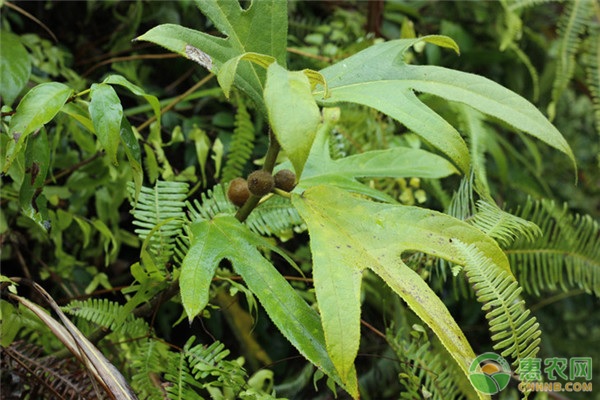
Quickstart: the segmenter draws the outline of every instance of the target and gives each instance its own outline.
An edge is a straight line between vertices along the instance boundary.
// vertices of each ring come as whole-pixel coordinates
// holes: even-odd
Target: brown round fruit
[[[264,170],[259,170],[251,173],[248,177],[248,187],[251,193],[254,195],[261,197],[271,192],[274,186],[274,179],[272,175],[268,172]]]
[[[240,207],[247,201],[250,196],[250,192],[248,188],[248,185],[246,180],[240,177],[231,180],[228,190],[227,195],[230,201],[236,206]]]
[[[295,173],[287,169],[284,169],[277,172],[274,176],[275,187],[276,187],[287,192],[291,192],[296,185],[296,177]]]

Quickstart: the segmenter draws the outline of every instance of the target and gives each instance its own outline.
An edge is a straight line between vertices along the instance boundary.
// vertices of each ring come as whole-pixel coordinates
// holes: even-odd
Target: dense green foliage
[[[597,347],[600,286],[600,79],[599,68],[600,6],[588,0],[538,5],[539,1],[461,2],[312,2],[201,0],[194,2],[146,2],[2,3],[0,42],[2,198],[0,241],[2,245],[2,384],[9,398],[69,397],[162,398],[330,398],[333,392],[342,398],[489,398],[470,383],[469,367],[476,355],[493,350],[507,359],[516,375],[499,398],[518,398],[519,374],[530,357],[593,357],[595,370],[600,369]],[[226,196],[230,181],[256,172],[269,181],[267,195],[253,195],[236,207]],[[294,170],[297,183],[291,191],[272,189],[271,175],[282,169]],[[572,398],[590,398],[590,393],[574,393]]]

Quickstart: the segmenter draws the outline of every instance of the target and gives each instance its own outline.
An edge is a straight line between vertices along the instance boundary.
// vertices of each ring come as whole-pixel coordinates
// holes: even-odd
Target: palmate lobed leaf
[[[248,287],[257,297],[269,316],[282,333],[299,351],[302,355],[332,378],[354,397],[359,396],[355,369],[351,368],[349,380],[339,377],[327,352],[320,320],[317,314],[295,291],[270,262],[265,259],[256,247],[267,245],[260,237],[252,233],[247,227],[230,215],[218,215],[210,220],[205,220],[192,224],[191,229],[192,235],[190,248],[182,263],[180,282],[182,303],[189,318],[194,318],[208,303],[211,280],[220,261],[225,258],[231,262],[235,271],[241,275]]]
[[[394,202],[393,198],[382,192],[360,182],[359,178],[409,177],[430,178],[442,178],[458,172],[451,162],[440,156],[424,150],[402,147],[395,147],[383,150],[374,150],[334,160],[330,156],[328,139],[330,130],[334,127],[337,117],[334,113],[336,109],[323,109],[324,120],[317,133],[303,172],[297,187],[297,191],[323,184],[336,186],[355,193],[359,193],[383,201]]]
[[[328,351],[337,371],[341,376],[352,368],[358,349],[360,317],[360,280],[362,271],[370,269],[382,278],[434,332],[458,364],[462,371],[466,374],[475,355],[464,335],[440,299],[417,273],[404,264],[401,257],[403,252],[412,250],[424,252],[460,264],[469,262],[452,242],[457,239],[473,245],[493,262],[495,268],[511,274],[506,257],[494,241],[476,229],[461,221],[444,214],[416,207],[377,203],[357,197],[341,189],[330,186],[317,186],[308,189],[301,195],[293,194],[292,202],[308,226],[313,257],[313,271],[315,288]]]
[[[321,71],[329,85],[329,97],[324,97],[324,91],[315,93],[318,102],[324,106],[345,102],[359,103],[374,108],[396,119],[446,155],[464,172],[468,172],[469,160],[467,147],[457,130],[420,101],[413,92],[425,92],[453,101],[460,102],[506,123],[515,129],[524,131],[567,155],[575,166],[574,156],[569,146],[558,130],[548,121],[534,105],[515,93],[488,79],[480,76],[435,66],[410,66],[403,61],[403,56],[407,49],[420,41],[428,41],[427,37],[415,39],[403,39],[386,42],[372,46]]]
[[[197,0],[197,5],[204,15],[209,18],[225,37],[218,37],[174,24],[161,24],[135,39],[152,42],[190,59],[194,59],[186,50],[186,46],[192,46],[210,57],[210,64],[205,65],[211,72],[218,73],[224,63],[245,53],[250,52],[273,56],[280,65],[286,66],[287,24],[287,2],[272,0],[252,1],[248,9],[243,9],[238,1],[224,0]],[[243,61],[237,68],[236,84],[264,111],[262,95],[266,74],[264,68]]]

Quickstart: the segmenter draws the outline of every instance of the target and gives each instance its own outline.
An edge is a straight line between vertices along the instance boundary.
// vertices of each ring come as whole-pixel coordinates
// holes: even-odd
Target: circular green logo
[[[506,388],[510,380],[511,376],[510,364],[501,356],[492,352],[488,352],[480,355],[472,361],[469,370],[469,378],[474,387],[479,391],[485,394],[491,395],[499,392]]]

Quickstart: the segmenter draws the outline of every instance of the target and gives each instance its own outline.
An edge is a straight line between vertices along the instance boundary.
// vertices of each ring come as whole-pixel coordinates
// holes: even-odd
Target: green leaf
[[[450,158],[464,173],[468,172],[470,160],[466,144],[456,129],[437,114],[421,102],[414,93],[411,83],[403,80],[402,72],[408,67],[401,59],[409,47],[425,39],[404,39],[381,43],[370,47],[350,57],[320,71],[328,83],[329,97],[324,97],[324,92],[313,93],[323,107],[345,102],[350,102],[366,105],[384,113],[400,122]]]
[[[328,137],[329,125],[325,111],[325,122],[319,129],[301,179],[297,186],[300,190],[323,184],[332,185],[384,201],[394,201],[389,196],[362,183],[357,178],[409,177],[430,178],[441,178],[458,172],[456,168],[448,161],[442,157],[423,150],[403,147],[395,147],[384,150],[370,151],[334,160],[330,156]]]
[[[360,299],[355,296],[357,280],[362,270],[369,268],[382,278],[434,332],[466,375],[475,356],[463,333],[440,299],[421,277],[401,260],[402,253],[406,251],[421,251],[465,266],[468,261],[452,242],[458,239],[475,247],[492,262],[495,268],[511,274],[506,257],[494,241],[476,229],[461,221],[444,214],[416,207],[377,203],[356,197],[343,190],[329,186],[318,186],[306,190],[302,195],[292,194],[292,202],[307,224],[310,235],[316,294],[325,332],[327,348],[338,371],[345,371],[348,367],[349,358],[355,357],[358,346],[356,333],[359,329]],[[340,293],[340,288],[351,293]],[[339,314],[342,309],[345,316]]]
[[[269,67],[267,73],[267,81],[264,93],[264,97],[270,123],[278,141],[292,163],[297,176],[301,176],[303,168],[310,151],[320,120],[320,114],[319,109],[311,93],[311,87],[308,77],[301,71],[290,72],[274,62]]]
[[[226,38],[213,36],[174,24],[165,24],[155,27],[136,39],[155,43],[192,60],[205,53],[209,58],[205,63],[210,71],[217,73],[225,62],[245,53],[250,52],[273,56],[281,66],[286,64],[287,29],[287,2],[275,0],[252,1],[247,9],[242,9],[238,1],[222,0],[198,0],[197,4],[200,9]],[[235,84],[251,97],[256,104],[264,111],[262,96],[264,82],[266,75],[264,70],[249,63],[244,63],[239,65]]]
[[[91,100],[89,106],[89,110],[96,134],[100,143],[107,153],[112,163],[117,165],[117,152],[120,139],[120,135],[121,121],[123,117],[123,109],[119,98],[114,89],[109,84],[93,84],[91,87]]]
[[[409,81],[414,90],[432,94],[448,100],[465,104],[483,113],[501,120],[516,130],[525,132],[567,155],[576,170],[576,160],[569,145],[562,135],[534,105],[519,95],[488,79],[477,75],[433,66],[408,66],[403,78]]]
[[[226,97],[229,98],[231,87],[233,85],[239,62],[242,60],[250,61],[257,65],[261,66],[266,69],[271,64],[275,62],[275,58],[267,55],[249,52],[251,53],[245,53],[239,56],[233,58],[224,63],[217,76],[218,81]]]
[[[447,36],[439,35],[427,35],[429,36],[422,37],[416,40],[422,41],[436,45],[442,47],[448,48],[454,50],[460,56],[460,50],[458,44],[451,38]]]
[[[122,118],[120,129],[120,137],[124,147],[132,172],[135,188],[134,198],[137,200],[143,183],[143,173],[141,155],[141,151],[139,143],[135,136],[130,124],[126,118]]]
[[[27,136],[54,118],[55,116],[71,95],[72,91],[69,87],[63,84],[54,82],[40,84],[31,89],[21,100],[10,122],[9,129],[9,133],[13,140],[9,141],[6,152],[5,163],[1,172],[6,173],[11,164],[20,151]]]
[[[136,85],[130,82],[124,77],[120,75],[110,75],[102,82],[104,83],[114,85],[119,85],[124,87],[131,91],[135,95],[144,97],[151,106],[159,126],[160,128],[161,117],[160,104],[156,96],[151,95],[147,94],[143,89]]]
[[[41,193],[48,171],[50,163],[50,148],[46,131],[43,129],[37,133],[30,136],[25,153],[25,173],[19,194],[19,202],[21,207],[22,213],[43,226],[43,221],[48,219],[47,211],[45,206],[46,200],[45,196]],[[43,204],[43,207],[38,206]]]
[[[0,59],[0,97],[2,97],[3,103],[7,105],[12,105],[12,104],[28,82],[31,71],[31,58],[25,47],[22,44],[18,36],[3,30],[0,34],[0,49],[2,49],[2,56]]]
[[[81,101],[79,102],[71,102],[66,104],[62,107],[60,111],[68,115],[76,120],[92,133],[95,133],[94,127],[92,121],[91,121],[87,104],[83,105]]]
[[[330,96],[323,99],[324,92],[314,93],[322,105],[331,105],[342,102],[353,102],[372,107],[396,119],[445,154],[464,172],[468,171],[469,159],[466,145],[456,130],[417,98],[413,91],[429,93],[449,100],[466,104],[477,110],[503,121],[517,130],[521,130],[537,138],[568,155],[575,166],[573,154],[567,143],[558,130],[539,112],[535,106],[520,96],[490,80],[480,76],[435,66],[409,66],[402,60],[403,54],[410,47],[424,38],[395,40],[375,45],[321,71],[328,83]]]
[[[180,283],[182,302],[189,318],[196,316],[207,305],[209,288],[215,270],[223,258],[230,260],[236,272],[242,276],[249,289],[256,295],[269,316],[287,339],[298,349],[301,354],[344,387],[354,397],[358,396],[357,380],[340,379],[327,353],[319,316],[298,294],[273,266],[263,257],[256,247],[264,245],[263,240],[232,216],[222,215],[210,220],[205,220],[192,225],[191,230],[193,235],[191,247],[182,264]],[[351,376],[355,377],[355,372],[353,368]]]

